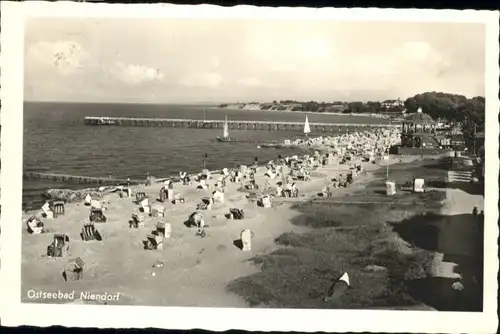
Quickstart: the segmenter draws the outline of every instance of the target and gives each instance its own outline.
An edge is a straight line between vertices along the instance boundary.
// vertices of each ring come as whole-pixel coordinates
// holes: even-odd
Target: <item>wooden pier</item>
[[[224,120],[206,120],[184,119],[143,118],[107,117],[85,117],[85,125],[98,126],[124,126],[147,127],[183,128],[204,129],[222,129],[224,125]],[[242,121],[235,120],[227,122],[230,130],[254,130],[277,131],[302,131],[304,126],[303,122],[264,121]],[[341,128],[374,128],[383,127],[385,128],[398,126],[395,124],[374,124],[366,123],[362,124],[354,123],[309,123],[312,132],[336,132]]]
[[[131,184],[137,184],[146,183],[146,179],[142,180],[132,180],[116,178],[108,177],[100,177],[82,176],[62,174],[49,173],[29,172],[23,172],[23,178],[28,179],[40,179],[51,180],[61,182],[72,182],[86,184],[96,184],[101,185],[108,184],[106,185],[117,184],[127,184],[128,181]]]

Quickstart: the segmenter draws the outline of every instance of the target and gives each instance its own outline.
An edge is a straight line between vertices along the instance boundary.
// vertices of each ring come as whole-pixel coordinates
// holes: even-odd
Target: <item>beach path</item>
[[[467,193],[463,190],[446,188],[446,201],[441,211],[443,218],[433,224],[438,228],[437,246],[432,271],[433,276],[429,281],[429,288],[441,296],[441,305],[448,308],[450,304],[458,310],[469,307],[471,303],[476,303],[477,307],[481,307],[482,291],[482,269],[483,235],[478,222],[471,213],[475,205],[480,212],[484,207],[484,196]],[[463,291],[452,288],[452,284],[459,281],[463,287]]]

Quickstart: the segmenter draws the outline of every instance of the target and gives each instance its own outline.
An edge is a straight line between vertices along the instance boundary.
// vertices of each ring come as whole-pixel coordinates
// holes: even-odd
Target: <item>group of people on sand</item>
[[[223,201],[222,197],[228,183],[240,183],[243,189],[256,193],[260,193],[261,197],[269,197],[265,200],[270,201],[270,197],[298,197],[299,191],[297,183],[307,181],[311,178],[310,173],[318,167],[328,165],[334,160],[341,164],[350,165],[350,169],[344,173],[340,173],[330,180],[324,192],[329,193],[333,188],[347,187],[362,170],[361,161],[375,162],[375,158],[387,154],[390,147],[400,141],[400,133],[398,129],[378,129],[374,131],[355,132],[333,136],[324,136],[306,139],[307,145],[318,149],[312,154],[295,155],[288,157],[278,156],[278,159],[270,161],[264,165],[264,184],[258,184],[255,176],[259,170],[257,157],[250,166],[241,165],[237,168],[223,168],[218,176],[214,177],[213,173],[205,169],[200,173],[189,177],[185,171],[179,172],[179,180],[184,185],[191,185],[194,181],[198,190],[212,190],[212,196],[205,205],[198,205],[195,217],[197,218],[195,223],[199,229],[197,234],[204,235],[203,230],[204,222],[202,217],[201,210],[211,209],[211,204]],[[270,185],[273,180],[277,181],[274,187]],[[214,180],[213,185],[209,185],[209,180]],[[266,192],[269,188],[273,190]],[[172,181],[168,181],[171,186]]]
[[[291,146],[304,147],[304,148],[311,147],[317,147],[334,146],[351,144],[351,146],[359,148],[365,147],[373,147],[374,145],[381,146],[390,146],[391,144],[399,143],[400,139],[401,131],[399,128],[375,128],[377,129],[366,130],[340,134],[333,136],[323,136],[302,138],[293,140],[289,140],[285,141]]]

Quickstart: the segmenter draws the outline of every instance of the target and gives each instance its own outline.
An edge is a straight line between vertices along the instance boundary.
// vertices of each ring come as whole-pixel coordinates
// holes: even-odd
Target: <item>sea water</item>
[[[112,104],[78,103],[43,103],[27,102],[24,106],[24,133],[23,162],[25,171],[105,177],[110,175],[115,178],[146,179],[148,174],[160,178],[176,175],[181,171],[191,173],[201,171],[203,164],[209,169],[218,169],[242,164],[251,165],[256,157],[260,163],[275,159],[279,154],[283,156],[297,154],[296,148],[273,149],[259,149],[255,143],[279,140],[303,136],[300,132],[239,130],[230,131],[230,137],[243,142],[233,143],[220,143],[215,138],[221,135],[222,129],[205,129],[138,127],[84,126],[84,117],[90,116],[164,118],[213,119],[249,120],[303,122],[306,116],[302,113],[219,109],[212,106],[192,105]],[[23,209],[38,207],[43,200],[43,193],[50,188],[69,188],[74,189],[92,186],[72,183],[65,183],[48,180],[31,180],[23,179]],[[309,122],[360,123],[384,123],[383,119],[344,115],[333,115],[314,113],[308,114]]]

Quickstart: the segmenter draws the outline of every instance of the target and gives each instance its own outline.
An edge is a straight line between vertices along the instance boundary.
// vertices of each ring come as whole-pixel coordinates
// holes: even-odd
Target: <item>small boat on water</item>
[[[283,142],[279,142],[263,143],[259,144],[260,147],[265,148],[281,148],[297,146],[294,144],[292,144],[291,140],[286,140]],[[303,131],[304,135],[307,136],[311,131],[307,115],[306,116]]]
[[[220,142],[230,142],[233,140],[229,137],[228,124],[227,117],[226,115],[225,120],[223,132],[223,136],[221,137],[217,136],[217,140]]]
[[[280,148],[289,147],[293,146],[290,140],[286,140],[283,142],[269,143],[265,143],[259,144],[260,147],[267,148]]]
[[[258,148],[281,148],[283,144],[279,143],[263,143],[258,145]]]

